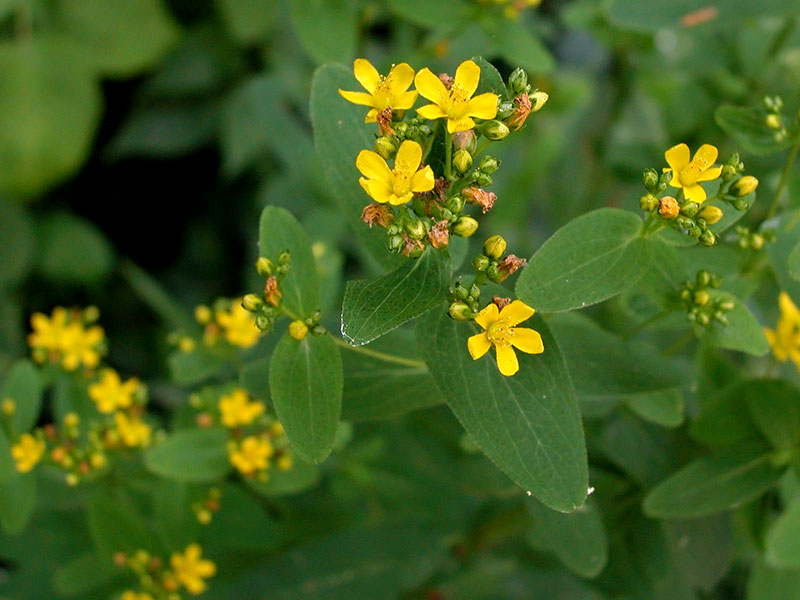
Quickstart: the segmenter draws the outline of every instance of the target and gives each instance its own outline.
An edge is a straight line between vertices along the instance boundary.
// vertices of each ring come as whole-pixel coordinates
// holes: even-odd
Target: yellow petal
[[[380,79],[380,75],[373,65],[368,60],[359,58],[355,60],[353,68],[355,77],[362,86],[371,94],[375,92],[378,83]]]
[[[388,183],[378,180],[371,180],[364,178],[359,178],[359,182],[368,195],[377,202],[382,203],[387,203],[392,195],[392,187]]]
[[[491,344],[486,333],[479,333],[468,338],[468,350],[474,361],[484,356],[489,351]]]
[[[672,147],[665,152],[665,159],[675,174],[679,172],[690,162],[690,152],[688,146],[682,143]]]
[[[497,363],[500,373],[506,376],[513,376],[519,369],[518,360],[514,351],[510,345],[498,345],[500,346],[495,346]]]
[[[382,181],[390,184],[394,181],[394,176],[383,158],[374,151],[366,150],[362,150],[358,155],[356,161],[356,166],[363,175],[370,179]]]
[[[490,303],[476,315],[474,321],[485,330],[488,329],[489,325],[497,320],[499,313],[497,306],[494,303]]]
[[[369,106],[373,106],[373,96],[369,94],[362,92],[347,91],[339,89],[339,94],[344,98],[350,102],[358,105]]]
[[[526,353],[533,354],[538,354],[544,351],[543,341],[540,334],[535,330],[527,328],[513,328],[513,335],[510,339],[511,344],[518,349]]]
[[[523,302],[519,300],[515,300],[503,308],[499,314],[499,318],[503,319],[507,325],[512,326],[516,325],[528,319],[535,313],[534,309]]]
[[[467,60],[460,64],[456,71],[454,79],[454,84],[464,90],[469,97],[473,95],[477,88],[479,83],[481,70],[479,66],[471,60]]]
[[[409,91],[401,94],[396,99],[392,108],[398,110],[406,110],[411,108],[415,102],[418,95],[418,91]]]
[[[469,116],[482,119],[494,119],[497,113],[497,105],[498,95],[491,93],[485,93],[471,99],[467,104],[465,113]]]
[[[692,161],[699,164],[698,165],[701,169],[705,169],[713,165],[716,160],[719,152],[715,146],[708,144],[704,144],[698,149],[693,158]]]
[[[442,81],[427,68],[423,68],[416,75],[414,80],[416,88],[423,97],[439,105],[443,104],[444,99],[450,96]]]
[[[392,205],[400,205],[405,204],[409,202],[413,199],[413,193],[409,191],[405,194],[401,196],[396,196],[393,192],[389,198],[389,203]]]
[[[701,172],[697,177],[696,181],[699,182],[715,180],[720,176],[722,171],[722,167],[711,167]]]
[[[412,173],[416,171],[422,159],[422,148],[418,143],[410,140],[404,140],[398,149],[395,161],[395,169],[399,172],[405,170]]]
[[[672,177],[669,183],[670,187],[681,188],[682,186],[678,173],[674,171],[672,171]]]
[[[367,112],[365,116],[364,122],[367,123],[372,123],[377,121],[377,117],[380,111],[378,109],[374,108]]]
[[[475,124],[472,118],[465,116],[458,119],[448,119],[447,124],[447,128],[449,133],[454,133],[462,131],[466,131],[474,128]]]
[[[433,120],[446,117],[447,115],[438,105],[434,104],[429,104],[416,109],[417,114],[422,117],[426,119]]]
[[[414,77],[414,70],[408,63],[401,63],[400,64],[393,66],[388,75],[390,82],[390,91],[393,96],[398,96],[407,90],[413,81]]]
[[[411,192],[426,192],[432,190],[435,183],[433,171],[430,166],[426,166],[414,174],[411,181]]]
[[[706,198],[706,193],[704,189],[698,184],[688,186],[684,186],[683,190],[686,198],[688,200],[700,203],[704,202]]]
[[[782,291],[779,295],[779,306],[781,313],[781,318],[787,318],[791,320],[800,320],[800,312],[788,293]]]

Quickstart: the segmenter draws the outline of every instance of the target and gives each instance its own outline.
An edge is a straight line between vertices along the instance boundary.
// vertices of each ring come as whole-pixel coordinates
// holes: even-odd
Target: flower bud
[[[735,302],[731,300],[723,300],[718,304],[718,308],[721,310],[728,312],[734,309],[735,307]]]
[[[394,234],[387,237],[387,248],[393,252],[397,252],[401,250],[404,245],[404,241],[402,236],[398,234]]]
[[[480,186],[485,187],[492,185],[493,181],[492,177],[486,173],[480,172],[475,182]]]
[[[427,233],[426,229],[422,221],[417,219],[416,219],[406,221],[405,225],[405,229],[410,237],[413,239],[418,240],[422,239]]]
[[[466,201],[465,198],[460,195],[456,195],[449,198],[444,206],[453,214],[458,214],[462,211]]]
[[[764,245],[765,241],[764,237],[761,234],[753,233],[750,239],[750,246],[753,250],[758,251],[762,249]]]
[[[389,136],[380,136],[375,141],[374,147],[376,153],[386,160],[393,158],[396,154],[397,148]]]
[[[274,263],[269,259],[265,257],[259,257],[256,262],[256,269],[258,273],[262,278],[266,278],[272,275],[275,267]]]
[[[488,267],[490,263],[489,258],[483,254],[479,254],[473,259],[472,264],[473,267],[476,271],[481,272],[485,271]]]
[[[289,251],[288,250],[283,252],[278,256],[278,263],[280,266],[284,266],[289,264],[291,260],[291,256]]]
[[[673,219],[678,216],[680,208],[676,199],[671,196],[665,196],[659,200],[659,214],[666,219]]]
[[[707,304],[710,300],[710,296],[708,292],[704,289],[696,292],[693,297],[693,301],[696,305],[703,306]]]
[[[499,235],[493,235],[486,240],[483,246],[484,254],[490,258],[499,259],[506,251],[507,244],[503,237]]]
[[[767,128],[775,130],[779,130],[782,126],[780,118],[777,114],[771,113],[766,116],[765,120],[765,124]]]
[[[474,299],[478,299],[480,296],[480,288],[477,284],[473,283],[470,287],[470,297]]]
[[[738,152],[734,152],[728,159],[725,164],[733,167],[738,170],[740,163],[740,156]]]
[[[543,108],[550,96],[545,92],[536,90],[533,94],[528,94],[532,104],[531,112],[536,112]]]
[[[704,327],[709,325],[710,323],[710,319],[709,315],[704,312],[698,312],[696,322],[702,326]]]
[[[486,271],[487,276],[489,280],[496,283],[500,283],[503,278],[497,264],[490,264]]]
[[[732,202],[735,209],[741,212],[747,210],[749,207],[749,203],[743,198],[739,198]]]
[[[471,217],[465,216],[460,216],[453,226],[452,231],[455,235],[462,237],[470,237],[478,230],[478,221]]]
[[[502,102],[499,106],[497,112],[497,118],[502,119],[506,119],[512,115],[515,111],[515,106],[513,102]]]
[[[693,238],[698,239],[702,234],[703,229],[700,226],[696,225],[691,227],[690,227],[688,231],[689,235]]]
[[[480,129],[481,133],[488,139],[494,141],[498,141],[504,139],[509,135],[510,131],[509,127],[504,123],[498,120],[490,120],[483,124]]]
[[[697,203],[692,201],[687,201],[681,206],[680,213],[681,214],[688,217],[694,217],[698,212],[701,206]]]
[[[644,194],[640,199],[640,207],[643,211],[647,212],[651,212],[655,210],[659,205],[659,200],[655,195],[651,194]]]
[[[462,302],[454,302],[449,306],[448,315],[455,320],[464,321],[469,320],[472,316],[472,311],[468,305]]]
[[[518,67],[509,75],[508,82],[512,97],[516,96],[524,92],[528,92],[530,88],[528,84],[528,77],[526,72],[522,69]]]
[[[758,186],[759,182],[757,178],[752,176],[747,175],[742,177],[732,185],[732,187],[737,196],[741,197],[752,193]]]
[[[683,216],[678,216],[675,220],[676,224],[683,230],[688,230],[695,226],[695,222],[691,218]]]
[[[713,276],[711,272],[706,269],[701,269],[696,275],[696,280],[698,288],[704,288],[709,286],[712,282]]]
[[[291,322],[288,328],[288,332],[290,336],[294,339],[299,341],[304,339],[308,333],[309,330],[307,325],[303,321],[299,320],[294,320],[296,321]]]
[[[258,312],[263,306],[263,300],[256,294],[251,293],[245,295],[242,300],[242,307],[251,312]]]
[[[477,137],[474,129],[453,133],[453,145],[456,150],[465,150],[471,154],[475,152],[477,148]]]
[[[462,175],[468,172],[472,165],[473,161],[472,155],[466,150],[459,149],[455,153],[452,160],[457,172]]]
[[[490,175],[494,173],[500,167],[500,162],[497,158],[487,155],[480,161],[478,165],[478,169],[485,174]]]
[[[716,243],[717,239],[716,233],[715,235],[713,231],[709,230],[711,229],[706,229],[700,237],[699,242],[705,246],[712,246]]]
[[[267,331],[271,326],[270,320],[267,316],[263,314],[256,315],[256,325],[259,330],[263,331]]]
[[[723,212],[720,208],[715,206],[710,205],[704,207],[700,210],[698,214],[698,218],[704,219],[707,225],[712,225],[718,222],[723,216]]]
[[[454,295],[458,298],[462,300],[466,300],[468,298],[469,294],[468,288],[461,281],[457,281],[454,286]]]
[[[651,192],[655,190],[658,186],[659,178],[658,174],[656,170],[651,168],[643,170],[643,183],[646,188]]]

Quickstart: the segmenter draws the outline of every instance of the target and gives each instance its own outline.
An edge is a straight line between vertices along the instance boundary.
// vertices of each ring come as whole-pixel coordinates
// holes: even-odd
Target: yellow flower
[[[242,389],[236,388],[228,395],[221,397],[219,401],[219,407],[222,423],[228,427],[233,428],[250,424],[260,415],[264,412],[264,405],[260,402],[250,402],[246,392]]]
[[[426,192],[432,190],[434,186],[434,176],[430,165],[419,169],[422,159],[422,147],[414,141],[406,140],[401,145],[396,155],[394,169],[390,169],[385,160],[373,151],[363,150],[357,155],[356,166],[364,176],[359,179],[359,183],[369,196],[379,203],[388,203],[394,205],[401,205],[410,201],[415,192]]]
[[[117,412],[114,416],[115,425],[120,439],[125,446],[130,447],[145,446],[149,445],[151,437],[151,427],[137,416],[129,416],[122,412]]]
[[[411,109],[417,97],[417,91],[407,91],[414,78],[414,69],[406,63],[394,65],[386,76],[382,76],[368,60],[359,58],[354,61],[353,69],[355,77],[368,93],[339,90],[340,95],[354,104],[371,107],[365,118],[365,122],[376,122],[380,113],[387,109],[400,110]]]
[[[250,348],[258,342],[260,335],[260,330],[256,327],[255,316],[251,313],[241,306],[241,297],[233,301],[229,311],[217,311],[216,316],[216,322],[223,329],[226,340],[232,345],[242,348]]]
[[[771,347],[774,357],[781,362],[791,359],[800,371],[800,311],[786,292],[780,292],[779,299],[780,316],[775,330],[764,328],[765,335]]]
[[[447,132],[453,133],[472,129],[475,125],[473,118],[494,119],[497,113],[498,95],[491,93],[485,93],[472,98],[478,86],[480,77],[480,67],[470,59],[458,66],[452,85],[448,89],[442,81],[426,68],[418,72],[415,78],[415,84],[420,95],[434,103],[416,109],[418,114],[427,119],[447,118]]]
[[[98,326],[92,326],[87,329],[79,322],[72,322],[64,329],[61,342],[62,366],[66,369],[71,371],[82,365],[91,369],[96,367],[100,360],[100,345],[104,339],[104,330]]]
[[[676,188],[683,188],[685,199],[696,202],[701,203],[706,199],[706,193],[700,182],[715,180],[720,176],[723,167],[712,167],[718,156],[718,150],[714,145],[706,144],[701,146],[690,161],[690,150],[686,144],[681,143],[671,148],[665,152],[665,158],[669,165],[664,171],[672,171],[672,178],[669,185]]]
[[[494,303],[488,305],[475,316],[475,321],[483,328],[485,332],[469,337],[468,342],[468,349],[474,361],[486,354],[493,344],[495,348],[498,368],[503,375],[510,376],[515,374],[519,369],[518,361],[512,346],[526,353],[533,354],[542,353],[544,349],[542,339],[538,332],[533,329],[513,327],[533,316],[535,310],[521,301],[515,300],[506,306],[500,311]]]
[[[111,413],[120,408],[127,408],[132,405],[134,395],[139,388],[139,380],[136,378],[131,378],[123,383],[115,370],[111,369],[106,369],[103,373],[102,378],[97,382],[90,385],[88,389],[89,396],[95,403],[98,411],[102,413]]]
[[[247,476],[251,476],[260,471],[267,470],[269,463],[269,459],[272,455],[274,450],[269,440],[262,437],[250,436],[243,439],[240,444],[232,443],[229,449],[229,457],[231,464],[235,467],[243,474]]]
[[[130,590],[125,590],[119,600],[153,600],[153,596],[148,593],[144,592],[137,592]]]
[[[28,343],[31,348],[37,349],[41,349],[51,352],[60,351],[62,343],[62,338],[68,322],[68,313],[66,309],[62,307],[56,307],[53,311],[51,317],[41,313],[34,313],[31,317],[31,324],[33,331],[28,337]]]
[[[216,567],[215,563],[209,560],[201,558],[202,550],[199,544],[193,543],[186,548],[183,554],[177,552],[172,554],[170,558],[170,562],[174,576],[186,589],[190,594],[197,595],[202,593],[208,588],[204,580],[215,575],[216,571]]]
[[[28,432],[19,437],[19,441],[11,447],[11,453],[16,463],[16,469],[21,473],[30,472],[41,459],[45,450],[45,445],[44,441],[36,438]]]

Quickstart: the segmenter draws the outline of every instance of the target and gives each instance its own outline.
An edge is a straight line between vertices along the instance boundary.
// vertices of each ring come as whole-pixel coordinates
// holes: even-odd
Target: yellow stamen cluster
[[[32,333],[28,337],[28,343],[32,350],[33,358],[40,363],[48,362],[60,364],[65,370],[73,371],[82,366],[87,369],[95,369],[105,351],[104,344],[105,335],[102,328],[91,324],[88,318],[96,316],[97,310],[80,312],[75,310],[69,311],[62,307],[56,307],[49,317],[42,313],[34,313],[31,318]]]
[[[538,332],[532,329],[516,327],[515,326],[533,316],[535,310],[518,299],[506,305],[501,311],[496,304],[491,303],[478,313],[474,320],[485,332],[474,335],[468,339],[468,349],[473,359],[477,360],[486,354],[493,345],[495,349],[497,365],[499,370],[503,375],[510,376],[515,374],[519,369],[518,361],[513,348],[532,354],[542,353],[544,349],[541,336]]]

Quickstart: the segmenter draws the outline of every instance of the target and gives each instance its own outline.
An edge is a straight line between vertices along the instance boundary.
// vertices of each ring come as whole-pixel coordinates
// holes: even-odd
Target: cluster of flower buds
[[[75,413],[67,413],[64,417],[60,426],[52,424],[45,425],[42,429],[43,437],[41,438],[50,448],[46,458],[49,463],[64,471],[64,479],[69,486],[76,486],[82,481],[93,478],[100,472],[105,472],[108,462],[107,449],[113,447],[107,442],[105,433],[110,430],[93,426],[87,431],[81,431],[81,418]]]
[[[202,499],[192,503],[191,507],[198,522],[204,526],[212,522],[214,515],[221,509],[221,490],[217,487],[211,487]]]
[[[766,112],[764,119],[764,124],[768,129],[773,131],[773,137],[777,142],[781,142],[787,139],[789,135],[786,125],[786,118],[782,113],[783,105],[783,101],[781,97],[777,96],[765,96],[762,101],[763,106]]]
[[[775,239],[775,230],[770,229],[766,229],[762,231],[752,231],[749,227],[743,226],[736,226],[737,245],[744,250],[752,250],[758,252],[762,250],[766,242],[773,242]]]
[[[256,262],[256,269],[259,275],[265,279],[265,285],[261,294],[249,293],[242,298],[242,308],[255,315],[255,321],[257,328],[261,331],[271,331],[274,326],[275,322],[282,313],[280,309],[283,295],[280,289],[280,284],[291,268],[291,256],[288,251],[284,251],[277,258],[276,263],[266,257],[259,257]]]
[[[549,95],[545,92],[538,89],[532,89],[525,71],[517,67],[509,76],[507,86],[511,101],[502,101],[498,109],[498,119],[502,119],[505,124],[516,131],[520,130],[531,113],[538,112],[549,99]]]
[[[722,282],[720,277],[704,269],[698,272],[694,281],[687,280],[682,283],[679,295],[680,300],[686,311],[687,318],[690,322],[695,323],[703,327],[708,327],[714,320],[723,325],[728,323],[726,314],[734,308],[734,303],[728,299],[720,298],[713,298],[708,290],[718,288]]]

